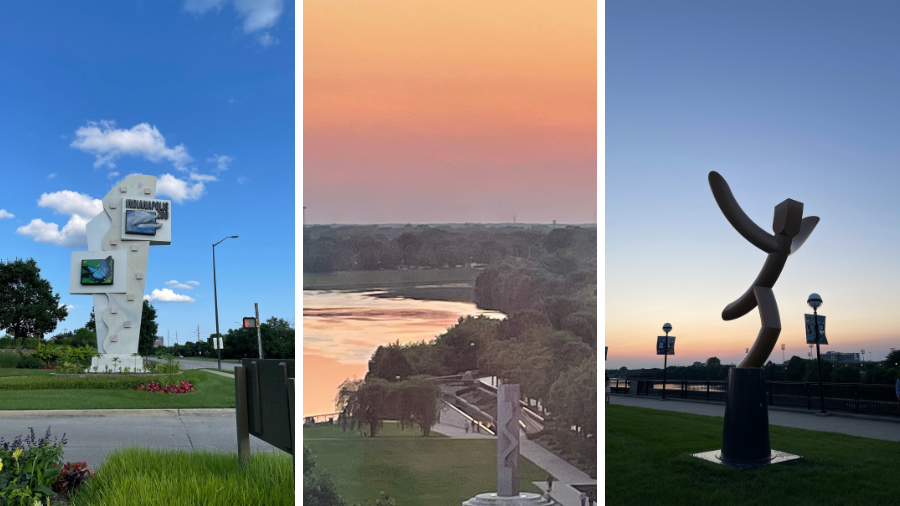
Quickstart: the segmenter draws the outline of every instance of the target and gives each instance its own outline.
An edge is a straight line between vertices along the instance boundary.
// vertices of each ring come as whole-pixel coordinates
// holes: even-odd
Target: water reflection
[[[419,300],[390,296],[384,291],[357,292],[308,290],[303,293],[304,415],[310,415],[333,412],[337,388],[347,378],[365,376],[368,361],[377,346],[398,341],[402,344],[432,339],[456,323],[460,317],[471,315],[484,315],[494,318],[505,318],[501,312],[479,310],[473,303],[430,300]]]

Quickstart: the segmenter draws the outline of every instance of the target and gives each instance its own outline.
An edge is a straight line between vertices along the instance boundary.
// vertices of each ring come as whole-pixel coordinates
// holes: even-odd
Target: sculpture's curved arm
[[[810,235],[820,220],[817,216],[809,216],[801,220],[801,226],[800,231],[796,237],[794,237],[791,245],[790,254],[794,254],[800,248]]]
[[[760,249],[771,254],[777,250],[777,245],[773,235],[766,232],[751,220],[740,207],[723,177],[715,171],[711,171],[708,176],[709,184],[715,199],[722,212],[731,225],[748,241]]]

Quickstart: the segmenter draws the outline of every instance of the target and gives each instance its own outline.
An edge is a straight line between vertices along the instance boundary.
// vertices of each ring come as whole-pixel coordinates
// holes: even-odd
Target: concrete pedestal
[[[100,373],[109,372],[124,372],[126,367],[129,368],[129,372],[144,372],[142,357],[135,357],[129,354],[103,354],[99,357],[93,357],[90,368],[88,372],[95,372],[94,368],[97,367],[96,372]],[[113,361],[115,357],[119,361]]]
[[[549,500],[538,494],[534,493],[521,492],[516,496],[499,496],[495,493],[488,493],[480,494],[462,503],[462,506],[555,506],[557,503],[552,500]]]

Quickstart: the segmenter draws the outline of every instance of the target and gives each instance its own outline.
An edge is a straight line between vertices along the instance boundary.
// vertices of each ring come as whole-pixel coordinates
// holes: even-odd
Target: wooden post
[[[240,462],[245,462],[249,461],[251,452],[250,447],[249,430],[246,369],[241,366],[236,366],[235,371],[236,419],[238,452]]]
[[[264,359],[263,349],[262,345],[261,336],[261,324],[259,320],[258,303],[255,303],[255,316],[256,320],[258,341],[259,351],[259,359]]]

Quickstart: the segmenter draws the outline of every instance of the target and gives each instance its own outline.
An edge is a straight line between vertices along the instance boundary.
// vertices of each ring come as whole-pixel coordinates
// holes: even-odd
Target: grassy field
[[[723,419],[625,406],[607,405],[605,421],[606,438],[605,505],[689,505],[704,504],[727,505],[855,505],[898,504],[897,479],[900,474],[900,450],[897,443],[837,434],[774,426],[769,427],[772,449],[802,455],[802,460],[743,472],[694,458],[691,454],[721,448]]]
[[[198,370],[189,370],[180,375],[179,381],[184,380],[193,384],[196,391],[184,394],[169,394],[117,389],[58,389],[22,390],[0,390],[0,409],[5,410],[95,409],[145,409],[208,408],[234,408],[234,380]],[[10,378],[0,382],[12,382],[22,380],[19,378]],[[155,381],[159,378],[143,378],[143,382]],[[65,381],[72,378],[60,378]]]
[[[70,497],[72,506],[208,506],[259,505],[285,506],[295,504],[294,479],[294,468],[291,456],[278,450],[268,453],[254,453],[247,465],[240,465],[237,453],[230,453],[196,450],[191,452],[142,448],[126,448],[117,450],[110,454],[96,471],[98,476],[89,480],[85,486]]]
[[[50,373],[56,372],[55,370],[47,369],[26,369],[4,368],[0,368],[0,378],[9,377],[34,376],[45,376],[49,377]]]
[[[311,450],[317,469],[325,470],[332,478],[338,491],[347,504],[366,501],[372,503],[382,490],[395,499],[398,505],[437,506],[459,504],[477,494],[496,490],[496,442],[490,439],[478,440],[453,439],[437,435],[427,438],[422,437],[419,429],[400,430],[397,424],[384,423],[383,431],[375,438],[362,437],[355,431],[343,432],[339,427],[324,425],[303,429],[303,445]],[[540,492],[531,482],[546,480],[546,473],[522,456],[520,462],[520,478],[522,491]]]

